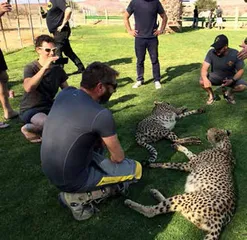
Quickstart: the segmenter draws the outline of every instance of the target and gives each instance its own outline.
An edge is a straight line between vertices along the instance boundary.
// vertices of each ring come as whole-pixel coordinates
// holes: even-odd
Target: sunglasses
[[[43,49],[44,50],[48,53],[50,53],[52,51],[54,54],[56,52],[57,48],[58,47],[51,48],[39,47],[39,49]]]

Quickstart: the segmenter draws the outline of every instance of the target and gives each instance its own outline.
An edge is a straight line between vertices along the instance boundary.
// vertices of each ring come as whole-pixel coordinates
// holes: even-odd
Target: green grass
[[[197,228],[177,213],[158,216],[152,219],[148,219],[129,209],[123,205],[124,197],[113,199],[99,205],[101,211],[93,218],[85,222],[78,222],[74,221],[69,211],[60,207],[57,201],[58,190],[50,184],[42,172],[40,164],[39,145],[31,144],[26,141],[20,132],[21,123],[17,120],[11,120],[11,128],[0,130],[0,219],[0,239],[6,240],[11,239],[80,239],[93,240],[100,239],[165,240],[195,240],[203,238],[203,232]],[[147,84],[138,89],[131,88],[136,76],[135,68],[134,39],[129,36],[121,26],[85,26],[73,30],[70,43],[85,65],[95,61],[101,61],[107,63],[120,72],[118,91],[112,97],[108,105],[114,114],[121,143],[128,157],[140,161],[148,158],[148,152],[135,144],[134,136],[136,124],[152,110],[154,100],[167,101],[178,106],[186,105],[190,109],[198,108],[204,105],[206,100],[206,94],[198,85],[201,64],[209,47],[217,34],[222,33],[216,30],[200,30],[160,36],[160,45],[159,50],[162,79],[162,89],[157,91],[152,83],[151,64],[147,54],[145,66],[145,77]],[[224,229],[221,239],[228,240],[235,240],[246,239],[247,233],[247,189],[246,134],[247,124],[246,103],[247,93],[241,93],[236,98],[237,102],[235,106],[228,105],[224,100],[217,102],[212,106],[206,107],[206,113],[202,115],[191,116],[180,121],[176,124],[175,132],[182,137],[193,135],[201,138],[204,143],[200,146],[194,146],[188,147],[196,153],[210,147],[205,138],[206,130],[211,127],[225,128],[232,131],[232,142],[234,154],[237,160],[235,175],[237,190],[237,211],[231,223]],[[130,198],[145,204],[155,204],[149,193],[149,188],[157,188],[168,197],[183,192],[187,174],[177,171],[156,169],[144,171],[142,180],[130,189]],[[18,109],[23,92],[22,85],[23,67],[37,57],[32,47],[6,55],[6,60],[9,66],[10,86],[16,92],[16,98],[10,100],[14,108]],[[158,150],[158,161],[186,161],[185,157],[171,149],[168,141],[164,140],[154,144]],[[223,30],[229,38],[231,48],[236,48],[246,36],[246,31]],[[68,81],[70,85],[79,86],[80,75],[72,75]],[[64,69],[69,73],[75,71],[75,66],[70,62]]]

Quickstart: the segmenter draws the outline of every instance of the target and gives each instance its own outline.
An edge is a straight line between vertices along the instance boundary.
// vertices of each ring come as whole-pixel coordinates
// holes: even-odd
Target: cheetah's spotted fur
[[[182,144],[187,143],[192,143],[199,144],[201,139],[193,137],[183,138],[179,139],[175,133],[171,131],[174,127],[176,123],[176,120],[190,115],[204,112],[202,109],[187,111],[187,109],[183,107],[179,108],[176,108],[168,103],[164,102],[155,102],[155,106],[152,111],[152,114],[144,119],[138,124],[136,132],[136,140],[139,145],[144,147],[148,150],[151,155],[148,161],[151,162],[155,162],[157,158],[157,150],[152,146],[148,143],[156,142],[164,138],[168,139],[174,143],[178,143]]]
[[[189,163],[153,163],[149,166],[155,169],[156,167],[182,170],[190,172],[185,187],[185,193],[168,198],[166,198],[157,190],[154,189],[150,191],[156,199],[160,202],[158,205],[150,206],[145,206],[126,199],[125,204],[137,211],[148,217],[152,217],[159,214],[177,211],[193,223],[199,228],[207,232],[204,240],[215,240],[219,239],[221,228],[229,222],[233,214],[235,206],[235,198],[232,174],[234,163],[232,153],[231,144],[227,132],[223,130],[213,128],[208,130],[207,137],[210,142],[215,145],[212,149],[206,150],[196,155],[183,146],[178,144],[174,144],[177,150],[184,153],[189,159]]]

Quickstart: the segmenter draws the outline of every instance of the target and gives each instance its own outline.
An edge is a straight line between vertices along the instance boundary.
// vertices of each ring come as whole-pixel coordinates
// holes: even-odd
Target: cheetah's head
[[[207,132],[207,139],[212,145],[216,145],[218,143],[222,142],[224,140],[229,138],[230,132],[229,130],[225,130],[214,128],[210,128]]]

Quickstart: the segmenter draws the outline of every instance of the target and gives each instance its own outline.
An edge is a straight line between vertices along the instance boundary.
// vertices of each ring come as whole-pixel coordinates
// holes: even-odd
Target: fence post
[[[0,24],[2,31],[2,33],[5,45],[6,50],[8,53],[8,50],[6,38],[3,25],[2,20],[0,17]]]
[[[105,9],[105,13],[106,23],[108,26],[108,14],[107,9]]]
[[[38,0],[39,7],[39,11],[40,25],[40,31],[43,32],[42,20],[42,16],[40,10],[41,5],[40,4],[40,0]]]
[[[33,44],[34,42],[34,36],[33,25],[31,13],[30,0],[28,0],[29,15],[30,25],[32,36]]]
[[[20,40],[21,49],[22,47],[23,49],[22,37],[21,39],[20,25],[19,12],[17,2],[17,0],[15,0],[15,4],[17,17],[17,22],[18,36]]]
[[[237,6],[235,9],[235,24],[234,28],[237,29],[238,27],[238,23],[239,13],[239,9]]]

